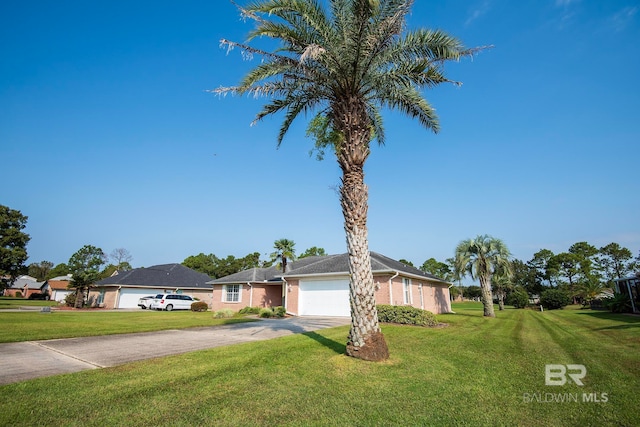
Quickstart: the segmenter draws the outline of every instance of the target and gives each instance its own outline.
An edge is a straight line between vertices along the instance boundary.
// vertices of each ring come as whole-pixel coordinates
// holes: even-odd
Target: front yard
[[[267,341],[231,346],[103,369],[34,380],[0,387],[0,425],[226,425],[230,426],[277,425],[401,425],[541,425],[546,426],[637,425],[640,413],[637,402],[640,391],[640,318],[574,309],[540,312],[510,309],[497,313],[498,319],[483,319],[481,304],[467,303],[454,305],[457,314],[437,316],[450,326],[432,329],[386,325],[382,326],[391,351],[391,360],[381,363],[364,362],[343,356],[348,326]],[[570,380],[563,386],[545,386],[545,364],[582,364],[587,371],[581,387]]]
[[[226,319],[214,319],[211,312],[174,311],[170,312],[163,312],[146,310],[120,311],[94,309],[73,311],[56,311],[49,313],[42,313],[38,311],[10,312],[0,312],[0,343],[102,335],[157,331],[162,330],[218,325],[241,322],[253,321],[253,319],[239,317]]]

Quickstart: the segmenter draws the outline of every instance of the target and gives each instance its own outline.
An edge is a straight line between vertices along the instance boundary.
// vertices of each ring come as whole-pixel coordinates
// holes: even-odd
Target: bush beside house
[[[434,314],[428,311],[409,306],[377,305],[378,317],[379,321],[383,323],[392,323],[412,325],[423,326],[437,326],[438,323]]]

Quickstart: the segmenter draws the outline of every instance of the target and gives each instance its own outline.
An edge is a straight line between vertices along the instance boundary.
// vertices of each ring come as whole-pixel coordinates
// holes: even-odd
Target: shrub
[[[280,305],[276,307],[258,308],[258,316],[262,318],[284,318],[286,314],[286,309]]]
[[[64,304],[69,307],[73,307],[75,306],[76,298],[76,293],[74,292],[69,294],[65,297]]]
[[[213,317],[216,318],[230,318],[234,316],[234,311],[230,309],[223,309],[216,311],[213,313]]]
[[[549,289],[542,292],[540,298],[540,304],[546,309],[550,310],[563,308],[571,303],[571,299],[569,295],[565,292],[559,289]]]
[[[44,293],[33,293],[27,298],[30,300],[46,300],[48,299],[48,295]]]
[[[249,306],[242,308],[238,313],[242,315],[257,314],[259,314],[260,310],[260,307],[250,307]]]
[[[16,291],[15,294],[15,298],[22,298],[23,296],[21,291]]]
[[[272,309],[270,308],[261,308],[258,313],[259,317],[264,318],[270,318],[274,316],[274,313]]]
[[[619,293],[615,293],[613,297],[607,298],[602,299],[602,304],[605,308],[614,313],[624,313],[632,311],[631,301],[628,294]]]
[[[516,308],[524,308],[528,305],[529,297],[526,291],[520,290],[512,291],[507,298],[506,303]]]
[[[197,301],[191,304],[191,311],[198,312],[205,312],[208,310],[208,306],[206,302],[202,301]]]
[[[424,326],[436,326],[438,323],[434,314],[428,311],[408,306],[377,305],[379,321],[385,323],[393,323],[413,325]]]

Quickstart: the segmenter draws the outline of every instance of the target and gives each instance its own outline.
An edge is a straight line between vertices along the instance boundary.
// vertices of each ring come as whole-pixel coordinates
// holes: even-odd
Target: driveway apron
[[[228,345],[269,339],[292,334],[309,332],[322,329],[349,324],[350,319],[342,317],[294,317],[285,319],[265,319],[257,322],[241,323],[230,325],[141,333],[25,342],[0,344],[0,385],[36,378],[91,369],[115,366],[135,361],[178,354]]]

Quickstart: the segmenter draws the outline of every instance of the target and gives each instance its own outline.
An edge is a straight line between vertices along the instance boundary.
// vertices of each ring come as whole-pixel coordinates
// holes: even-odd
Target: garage
[[[120,291],[119,301],[116,308],[138,308],[138,301],[140,297],[155,295],[162,292],[155,289],[144,289],[122,288]]]
[[[68,291],[58,290],[54,290],[52,293],[51,298],[52,300],[60,302],[64,302],[67,296],[75,292],[74,290]]]
[[[335,280],[300,281],[299,286],[299,311],[300,315],[315,316],[350,316],[349,293],[349,282],[347,279]]]

